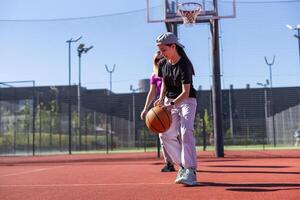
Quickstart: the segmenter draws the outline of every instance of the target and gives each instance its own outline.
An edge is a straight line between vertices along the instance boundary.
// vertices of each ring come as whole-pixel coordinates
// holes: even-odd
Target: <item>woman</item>
[[[163,82],[159,99],[155,101],[154,105],[161,105],[172,111],[172,123],[170,128],[165,132],[159,135],[167,152],[175,163],[180,166],[175,182],[176,183],[181,183],[187,185],[197,185],[196,171],[197,167],[196,154],[195,139],[193,135],[195,114],[197,105],[196,98],[196,92],[193,86],[192,76],[194,75],[194,71],[193,66],[183,49],[183,45],[179,43],[177,37],[172,33],[168,32],[161,35],[157,38],[156,43],[161,53],[167,61],[159,68],[158,75],[163,78]],[[179,134],[179,140],[177,139]]]
[[[144,108],[141,113],[140,116],[141,119],[144,120],[147,113],[147,111],[151,103],[155,98],[155,97],[159,96],[162,82],[162,78],[158,77],[158,67],[159,69],[158,63],[161,59],[162,61],[161,63],[162,63],[166,62],[162,60],[163,58],[163,57],[158,50],[154,55],[153,62],[153,72],[150,78],[150,89],[147,96]],[[171,172],[176,171],[172,162],[172,160],[168,154],[167,153],[162,142],[161,141],[163,155],[165,163],[165,165],[161,170],[161,172]]]

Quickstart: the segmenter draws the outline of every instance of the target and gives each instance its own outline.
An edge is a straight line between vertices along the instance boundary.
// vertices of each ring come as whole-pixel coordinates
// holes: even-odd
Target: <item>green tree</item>
[[[198,113],[196,114],[195,123],[195,129],[194,134],[198,142],[199,137],[200,139],[203,131],[203,121],[200,115],[200,113]]]
[[[213,131],[213,127],[212,120],[208,113],[207,109],[205,109],[204,112],[204,121],[206,129],[206,130],[208,133],[212,133]]]

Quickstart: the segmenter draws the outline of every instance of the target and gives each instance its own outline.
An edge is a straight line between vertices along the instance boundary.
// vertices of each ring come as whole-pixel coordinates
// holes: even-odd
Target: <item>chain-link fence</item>
[[[159,142],[157,135],[150,132],[146,127],[144,122],[139,118],[147,93],[125,94],[116,94],[112,95],[106,92],[94,90],[95,95],[88,91],[84,93],[83,100],[79,116],[77,100],[71,102],[71,119],[68,114],[68,94],[63,86],[58,89],[59,93],[51,93],[51,90],[41,92],[42,88],[35,88],[34,93],[32,88],[25,90],[31,92],[24,92],[24,89],[6,88],[1,90],[0,111],[0,154],[4,155],[13,154],[41,154],[92,151],[107,153],[126,150],[156,151]],[[294,142],[293,134],[298,127],[300,121],[299,88],[273,88],[273,96],[267,95],[265,88],[243,89],[232,89],[222,91],[223,126],[224,148],[237,148],[244,149],[248,148],[283,147],[281,146],[292,147]],[[213,148],[214,142],[213,120],[211,105],[211,91],[198,91],[197,101],[198,105],[195,122],[195,134],[197,145],[200,149]],[[283,93],[288,93],[285,101],[280,101]],[[270,112],[270,101],[271,99],[274,111]],[[70,97],[75,98],[76,93]],[[71,122],[71,130],[68,129]]]
[[[88,151],[97,150],[109,152],[116,150],[138,148],[155,147],[158,139],[146,129],[139,129],[135,136],[133,129],[133,122],[129,120],[110,115],[107,113],[101,113],[83,109],[81,116],[81,127],[78,126],[78,112],[72,111],[72,128],[70,136],[68,130],[68,115],[64,113],[58,113],[54,105],[49,111],[42,103],[37,106],[35,119],[33,119],[32,99],[12,102],[4,101],[0,101],[0,150],[1,154],[32,154],[34,150],[36,154],[45,153],[50,153],[67,152],[69,149],[69,136],[71,139],[71,151]],[[35,124],[35,131],[33,131],[33,120]]]
[[[135,127],[144,127],[138,129],[134,127],[133,120],[130,120],[111,115],[109,112],[101,113],[81,107],[80,122],[76,104],[71,106],[71,120],[69,121],[68,113],[60,111],[66,110],[68,105],[65,103],[52,100],[44,102],[40,99],[35,104],[31,98],[23,100],[14,100],[0,101],[0,150],[1,154],[33,154],[67,152],[68,150],[75,151],[90,151],[94,150],[107,152],[125,149],[129,150],[131,149],[142,148],[145,150],[149,147],[154,148],[157,144],[157,138],[155,134],[150,134],[141,121],[137,122]],[[69,133],[69,122],[71,122],[71,130]],[[33,104],[37,106],[33,110]]]
[[[297,129],[300,128],[300,104],[295,106],[294,106],[287,109],[281,112],[276,114],[273,118],[268,116],[267,121],[267,131],[268,139],[271,141],[275,141],[275,144],[294,145],[295,139],[294,134]],[[274,138],[275,135],[275,139]]]

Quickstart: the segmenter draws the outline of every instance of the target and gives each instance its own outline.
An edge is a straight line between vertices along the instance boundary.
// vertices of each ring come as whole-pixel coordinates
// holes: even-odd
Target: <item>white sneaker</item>
[[[182,180],[184,173],[185,175],[185,171],[186,169],[182,167],[180,167],[177,174],[175,181],[175,183],[181,183],[181,178]]]
[[[185,172],[180,180],[180,183],[184,184],[188,186],[193,186],[197,185],[197,180],[196,171],[195,169],[191,169],[189,168],[185,170]]]

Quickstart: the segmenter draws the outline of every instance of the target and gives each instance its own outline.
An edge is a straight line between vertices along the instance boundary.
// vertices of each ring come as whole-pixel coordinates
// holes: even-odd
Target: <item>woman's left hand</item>
[[[170,111],[174,108],[174,106],[170,104],[163,106],[165,108]]]

